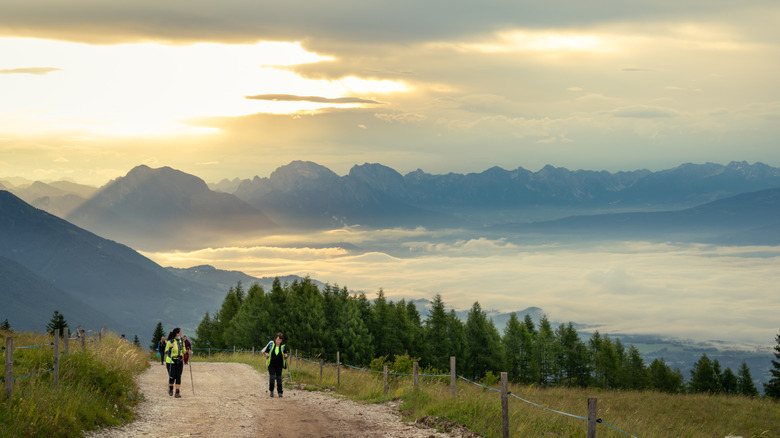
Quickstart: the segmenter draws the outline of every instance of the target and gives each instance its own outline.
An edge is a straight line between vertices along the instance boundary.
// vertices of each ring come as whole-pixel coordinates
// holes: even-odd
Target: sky
[[[263,177],[294,160],[314,161],[344,176],[354,164],[381,163],[403,174],[419,169],[435,174],[481,172],[494,166],[535,171],[548,164],[573,170],[663,170],[685,163],[748,161],[780,167],[780,25],[780,3],[776,0],[567,0],[551,1],[457,0],[395,1],[135,0],[6,0],[0,3],[0,177],[50,181],[64,179],[98,187],[138,166],[171,167],[215,183],[223,179]],[[554,320],[598,324],[607,332],[663,333],[696,338],[771,344],[777,331],[778,248],[728,248],[664,244],[625,243],[585,248],[531,246],[478,236],[440,236],[426,230],[382,230],[375,233],[345,228],[302,237],[292,245],[289,236],[264,236],[245,245],[145,254],[164,266],[188,267],[203,263],[259,276],[297,274],[371,293],[382,287],[391,298],[429,298],[440,292],[448,305],[467,309],[476,299],[487,309],[519,310],[538,305]],[[349,242],[365,249],[357,253],[329,242]]]
[[[97,187],[141,164],[172,167],[211,181],[267,175],[294,160],[314,161],[344,176],[354,164],[382,163],[404,174],[419,168],[432,174],[480,172],[493,166],[538,170],[547,164],[574,169],[605,170],[666,169],[685,163],[748,161],[780,166],[780,89],[776,82],[780,66],[780,3],[774,0],[726,1],[619,0],[538,2],[522,1],[397,1],[390,2],[293,0],[284,2],[232,0],[204,1],[9,0],[0,6],[0,177],[22,177],[32,180],[67,179]]]

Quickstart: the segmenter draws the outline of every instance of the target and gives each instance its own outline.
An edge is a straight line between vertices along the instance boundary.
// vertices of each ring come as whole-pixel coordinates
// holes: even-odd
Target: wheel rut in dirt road
[[[158,362],[139,376],[137,382],[144,399],[137,408],[136,421],[123,427],[106,429],[86,434],[90,438],[125,438],[136,437],[159,438],[186,437],[278,437],[282,438],[315,437],[388,437],[423,438],[452,436],[402,421],[395,405],[391,402],[379,405],[357,403],[340,397],[302,390],[285,390],[283,398],[269,397],[267,377],[245,364],[227,363],[195,362],[185,368],[182,376],[181,399],[168,396],[167,369]]]

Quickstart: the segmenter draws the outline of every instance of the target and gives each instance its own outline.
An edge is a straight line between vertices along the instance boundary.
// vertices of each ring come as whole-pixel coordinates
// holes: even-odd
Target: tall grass
[[[605,423],[597,426],[597,437],[626,437],[631,435],[640,437],[685,438],[739,436],[746,437],[780,437],[780,403],[764,398],[698,394],[669,394],[646,391],[613,391],[573,388],[544,388],[510,384],[509,409],[510,430],[513,437],[585,437],[588,421],[557,413],[528,403],[532,402],[550,409],[586,418],[588,397],[598,398],[598,416]],[[412,376],[388,376],[388,394],[384,395],[383,374],[341,367],[339,385],[335,366],[326,365],[320,378],[320,364],[295,359],[290,366],[296,386],[301,385],[308,390],[334,391],[352,399],[377,403],[400,398],[403,415],[410,421],[423,419],[425,423],[445,430],[451,426],[464,425],[477,434],[487,437],[502,437],[501,407],[499,385],[494,385],[489,390],[458,378],[456,389],[456,397],[452,399],[449,377],[419,377],[419,385],[415,389]],[[265,374],[265,359],[260,355],[230,353],[201,359],[247,363]],[[429,371],[420,374],[437,374]]]
[[[64,346],[61,340],[58,389],[53,389],[53,371],[48,371],[54,364],[53,345],[24,349],[18,347],[52,343],[53,337],[41,334],[0,332],[0,345],[5,346],[5,337],[14,336],[13,373],[14,377],[13,390],[10,396],[3,390],[0,396],[0,418],[2,422],[0,437],[22,437],[33,436],[66,437],[82,436],[84,431],[131,421],[133,417],[133,407],[138,403],[140,396],[132,378],[149,366],[147,353],[129,342],[121,341],[116,334],[110,333],[99,342],[92,336],[82,350],[80,340],[70,342],[69,355],[64,355]],[[18,378],[32,374],[38,374],[31,377]]]

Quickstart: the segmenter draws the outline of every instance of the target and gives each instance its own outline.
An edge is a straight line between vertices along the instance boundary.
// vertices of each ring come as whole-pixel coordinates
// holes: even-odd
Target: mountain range
[[[228,289],[241,280],[247,287],[255,282],[269,290],[273,277],[256,278],[237,271],[223,271],[207,265],[181,269],[160,266],[129,247],[108,239],[33,206],[6,190],[0,192],[0,320],[7,318],[14,329],[42,331],[55,309],[62,312],[73,329],[77,324],[94,331],[105,325],[132,338],[136,334],[145,343],[159,321],[167,330],[179,325],[191,334],[205,313],[218,310]],[[687,187],[688,194],[663,202],[682,203],[681,199],[718,199],[675,210],[576,215],[547,221],[502,223],[478,229],[502,235],[539,234],[565,236],[580,235],[621,238],[694,239],[732,244],[780,244],[780,187],[733,194],[743,188],[772,184],[774,171],[763,166],[743,166],[733,163],[714,173],[715,165],[706,172],[694,166],[685,185],[677,172],[678,183]],[[257,226],[266,231],[275,231],[278,225],[270,218],[279,211],[268,214],[233,194],[213,192],[202,180],[169,168],[153,169],[142,166],[93,193],[73,214],[94,227],[103,226],[112,231],[110,220],[139,224],[139,232],[149,232],[144,227],[176,233],[169,225],[194,215],[186,227],[206,227],[234,214],[248,222],[236,221],[251,231]],[[322,192],[315,181],[325,178],[337,185],[344,178],[328,174],[315,164],[295,162],[262,184],[278,185],[269,189],[301,200],[300,193]],[[416,209],[417,219],[450,214],[457,208],[437,206],[434,197],[442,198],[445,191],[429,196],[431,214],[424,214],[408,194],[401,196],[405,182],[382,166],[364,165],[350,174],[364,172],[377,176],[372,184],[349,182],[344,187],[373,187]],[[684,369],[705,350],[697,349],[673,360]],[[307,203],[274,204],[278,210],[308,212]],[[490,311],[496,327],[502,327],[510,313]],[[737,185],[727,187],[723,173],[740,174]],[[464,211],[475,211],[476,198],[463,197]],[[768,361],[765,353],[754,353],[756,371]],[[647,347],[648,353],[670,358],[670,350]],[[529,313],[537,321],[543,310],[531,307],[519,313]],[[652,204],[647,197],[633,201],[644,208]],[[280,277],[282,282],[292,282],[301,277]],[[742,357],[731,353],[720,362]],[[418,307],[422,313],[426,300],[417,300]],[[165,233],[156,232],[159,239],[167,239]],[[350,197],[341,193],[341,203]],[[246,181],[234,185],[238,191]],[[504,175],[504,171],[495,169],[491,172]],[[716,178],[719,182],[707,182],[707,178]],[[308,167],[315,172],[301,172]]]
[[[780,245],[780,187],[753,192],[749,192],[686,209],[669,211],[620,213],[569,216],[558,220],[496,226],[491,229],[499,233],[531,233],[556,236],[563,239],[576,239],[603,240],[611,239],[636,240],[687,241],[731,245]]]
[[[242,241],[246,237],[298,229],[329,229],[352,225],[380,228],[410,227],[474,229],[502,233],[561,233],[569,238],[581,231],[605,231],[597,236],[671,238],[679,236],[733,244],[762,243],[767,236],[775,243],[779,227],[760,212],[751,212],[751,208],[768,208],[759,197],[727,200],[735,196],[780,187],[780,169],[761,163],[687,164],[661,171],[638,170],[612,173],[605,171],[571,170],[547,165],[535,173],[522,168],[511,170],[494,167],[479,173],[434,175],[418,170],[404,175],[382,164],[356,165],[343,177],[323,166],[308,161],[294,161],[261,178],[224,180],[208,186],[201,178],[167,167],[155,169],[142,165],[98,189],[64,182],[16,186],[8,179],[0,183],[25,201],[100,235],[145,251],[183,249]],[[729,208],[740,210],[729,222]]]

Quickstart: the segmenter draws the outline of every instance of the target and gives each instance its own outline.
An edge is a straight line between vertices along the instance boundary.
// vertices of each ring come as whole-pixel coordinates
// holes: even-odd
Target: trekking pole
[[[189,360],[187,365],[189,366],[191,377],[192,391],[193,395],[195,394],[194,391],[194,381],[192,372],[191,361],[190,363]]]

